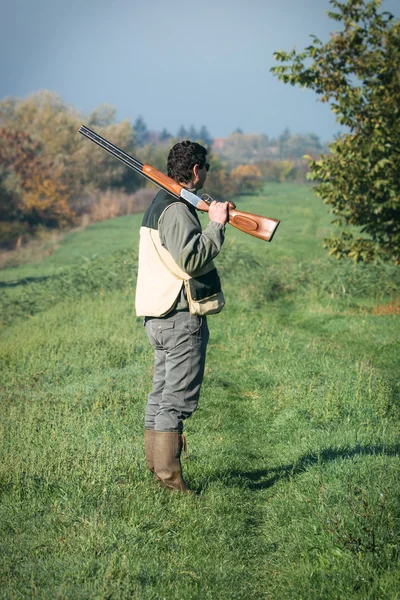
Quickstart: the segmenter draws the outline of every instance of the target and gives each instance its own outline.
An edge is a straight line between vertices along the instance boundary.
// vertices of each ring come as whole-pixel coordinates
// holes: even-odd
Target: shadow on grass
[[[28,285],[31,283],[37,283],[42,282],[48,279],[54,278],[54,274],[49,276],[32,277],[28,277],[18,280],[4,281],[0,281],[0,288],[7,287],[15,287]]]
[[[326,449],[314,454],[310,453],[301,457],[296,461],[288,465],[252,471],[243,471],[235,470],[216,473],[212,479],[222,479],[228,485],[234,486],[240,484],[244,484],[247,488],[255,491],[268,489],[279,481],[289,480],[298,475],[306,471],[313,466],[317,464],[325,464],[340,458],[344,459],[351,458],[358,455],[363,456],[374,456],[378,455],[393,456],[400,456],[400,445],[382,446],[362,446],[358,445],[350,449],[342,449],[332,448]]]

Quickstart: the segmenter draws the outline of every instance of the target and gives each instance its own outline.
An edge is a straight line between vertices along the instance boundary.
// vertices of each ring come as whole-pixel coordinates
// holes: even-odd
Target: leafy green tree
[[[340,136],[330,145],[331,153],[310,162],[310,178],[318,181],[315,191],[330,207],[340,231],[325,241],[325,245],[335,257],[351,256],[357,261],[369,261],[378,258],[400,262],[400,119],[400,24],[389,12],[379,12],[380,0],[348,0],[344,2],[329,0],[335,10],[328,12],[329,17],[342,24],[342,30],[334,32],[328,42],[323,43],[315,36],[311,36],[312,44],[299,54],[295,49],[288,53],[279,51],[274,54],[277,61],[285,64],[272,68],[273,72],[284,82],[312,89],[319,95],[322,102],[329,102],[340,124],[347,127],[349,132]]]

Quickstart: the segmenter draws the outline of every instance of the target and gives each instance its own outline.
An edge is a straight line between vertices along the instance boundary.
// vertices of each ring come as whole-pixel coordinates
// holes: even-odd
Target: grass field
[[[152,353],[140,319],[134,317],[133,300],[140,215],[114,219],[66,236],[58,249],[42,261],[0,271],[1,307],[0,576],[0,598],[193,599],[400,599],[400,461],[399,422],[400,412],[399,269],[386,265],[359,266],[329,259],[321,244],[331,225],[325,209],[307,186],[268,185],[263,197],[241,199],[239,208],[283,219],[272,244],[267,244],[230,228],[218,263],[228,305],[221,314],[209,318],[211,337],[200,407],[186,427],[189,454],[183,465],[186,478],[199,495],[193,497],[171,493],[157,485],[145,468],[143,445],[143,414],[152,374]]]

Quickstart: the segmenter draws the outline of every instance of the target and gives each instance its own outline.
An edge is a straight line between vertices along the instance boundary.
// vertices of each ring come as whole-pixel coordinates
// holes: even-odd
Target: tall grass
[[[140,188],[137,192],[130,194],[123,193],[119,190],[114,190],[110,189],[103,192],[97,192],[88,197],[84,207],[84,216],[87,223],[102,221],[120,216],[144,212],[154,196],[154,191],[151,187]]]
[[[398,315],[386,307],[397,306],[400,283],[397,268],[383,265],[356,266],[328,259],[320,244],[330,225],[323,208],[306,187],[268,186],[264,198],[243,200],[242,209],[283,218],[275,239],[270,246],[231,229],[218,262],[228,304],[221,314],[210,318],[211,340],[199,411],[187,423],[189,458],[183,462],[186,478],[199,495],[190,498],[161,489],[146,470],[142,446],[144,407],[151,380],[152,354],[140,321],[132,313],[139,214],[93,225],[66,238],[58,250],[40,263],[1,271],[1,415],[0,598],[227,598],[321,599],[398,598],[400,586],[399,553],[399,356]]]

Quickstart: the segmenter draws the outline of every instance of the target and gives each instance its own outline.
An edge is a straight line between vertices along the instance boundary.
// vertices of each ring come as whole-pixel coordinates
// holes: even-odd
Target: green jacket
[[[178,200],[162,189],[154,199],[144,215],[140,234],[138,283],[136,294],[136,313],[141,316],[165,316],[173,310],[186,310],[198,314],[207,314],[221,310],[223,305],[223,299],[219,277],[212,260],[220,253],[224,238],[225,226],[211,220],[205,229],[201,230],[201,225],[195,208],[183,200]],[[199,307],[194,305],[199,302],[206,305],[209,298],[215,299],[220,294],[219,310],[212,307]]]

